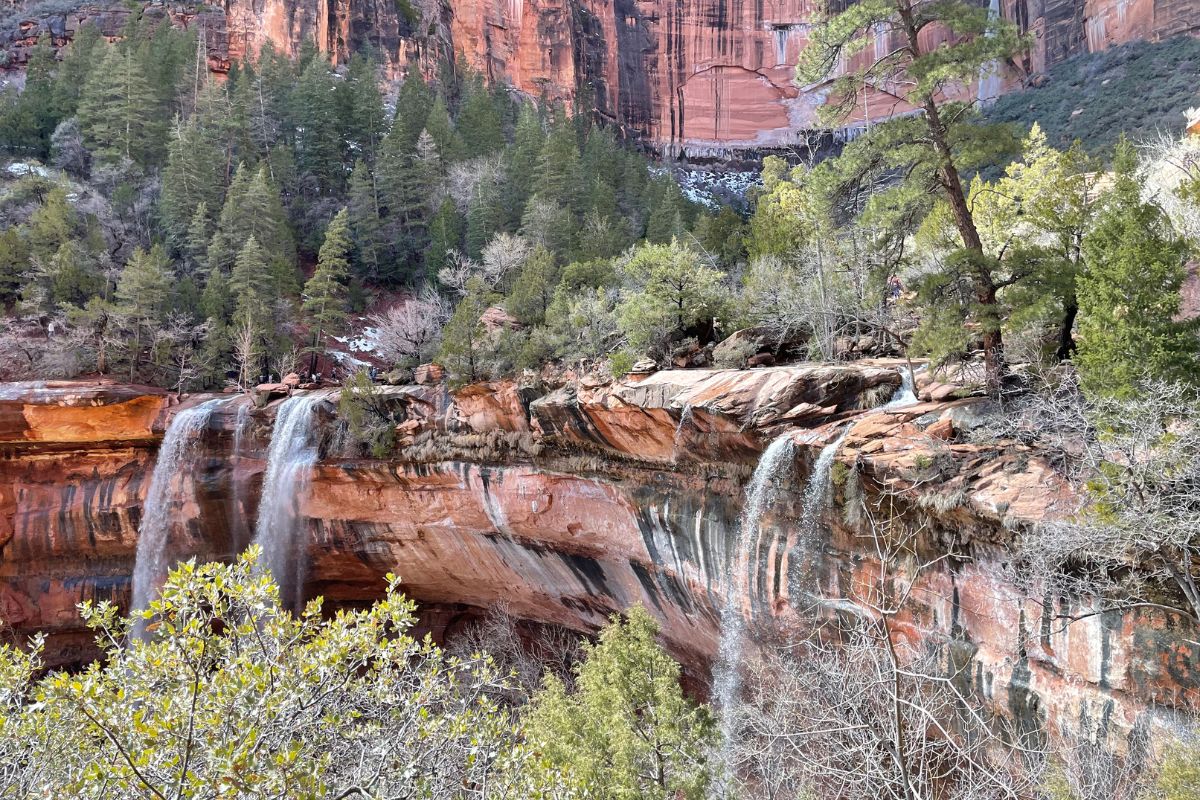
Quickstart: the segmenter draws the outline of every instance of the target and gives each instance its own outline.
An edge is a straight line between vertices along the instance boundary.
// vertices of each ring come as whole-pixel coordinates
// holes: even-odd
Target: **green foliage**
[[[28,654],[7,644],[0,648],[0,763],[24,765],[8,776],[8,797],[125,797],[192,798],[265,795],[301,799],[361,795],[492,800],[515,797],[542,798],[560,790],[550,774],[533,779],[533,753],[518,740],[512,717],[495,701],[506,685],[487,657],[456,658],[409,633],[416,620],[414,604],[400,594],[397,579],[389,575],[383,599],[366,609],[325,614],[318,599],[296,617],[281,608],[278,588],[256,564],[257,547],[231,565],[183,563],[173,570],[148,610],[127,622],[108,601],[80,606],[104,656],[79,672],[55,672],[40,678],[39,639]]]
[[[1167,750],[1159,768],[1156,782],[1164,800],[1200,800],[1200,748],[1194,743],[1189,744],[1177,743]]]
[[[658,625],[644,608],[635,606],[603,630],[596,645],[585,645],[585,658],[577,667],[577,688],[571,693],[557,677],[549,674],[525,717],[526,737],[543,758],[543,768],[578,786],[586,797],[607,800],[702,800],[713,778],[713,767],[707,759],[717,735],[711,714],[685,698],[680,687],[680,668],[657,643]]]
[[[506,310],[528,325],[540,325],[544,323],[558,283],[558,271],[552,254],[543,246],[539,245],[535,248],[518,275],[506,303]]]
[[[1122,141],[1117,149],[1115,182],[1093,229],[1082,242],[1089,269],[1078,280],[1079,342],[1077,361],[1083,390],[1093,396],[1129,397],[1147,378],[1193,384],[1197,381],[1197,357],[1200,347],[1194,324],[1177,321],[1181,300],[1179,292],[1184,278],[1184,264],[1189,252],[1187,244],[1175,237],[1161,211],[1141,199],[1139,185],[1133,173],[1133,147]]]
[[[155,163],[163,143],[163,121],[157,97],[143,70],[142,63],[131,50],[109,45],[101,62],[90,74],[81,95],[78,113],[85,140],[99,162],[115,165],[127,159],[143,169]]]
[[[314,274],[305,285],[303,295],[303,309],[313,332],[313,342],[310,350],[315,361],[317,354],[324,352],[323,343],[329,335],[340,333],[347,320],[347,283],[350,273],[350,263],[349,258],[353,245],[350,234],[347,208],[343,208],[334,218],[327,229]]]
[[[355,456],[365,452],[376,459],[388,458],[394,453],[396,437],[396,422],[387,404],[387,399],[370,378],[367,371],[360,369],[347,380],[339,397],[339,420],[346,425],[347,443]]]
[[[481,319],[484,313],[499,299],[479,277],[472,277],[466,286],[467,292],[444,329],[442,343],[437,362],[444,365],[454,377],[463,382],[473,382],[482,378],[487,374],[485,360],[493,344]]]
[[[646,245],[636,251],[623,268],[629,284],[623,295],[618,312],[621,327],[632,347],[639,351],[661,350],[674,338],[682,335],[697,325],[711,325],[725,307],[724,274],[702,263],[697,253],[675,241],[667,245]]]

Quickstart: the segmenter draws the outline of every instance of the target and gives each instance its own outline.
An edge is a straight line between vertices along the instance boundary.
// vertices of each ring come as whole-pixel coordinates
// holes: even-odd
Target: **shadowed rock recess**
[[[1070,513],[1076,502],[1040,453],[1017,444],[969,445],[960,436],[982,399],[948,400],[882,408],[902,380],[896,364],[811,365],[740,371],[669,371],[603,386],[572,384],[549,391],[491,382],[452,391],[440,386],[382,387],[399,421],[399,452],[392,460],[344,459],[331,454],[337,426],[334,391],[315,401],[321,453],[297,502],[298,547],[307,549],[303,594],[353,606],[381,596],[384,573],[395,571],[424,610],[425,627],[440,637],[499,603],[517,617],[593,632],[614,611],[640,602],[661,620],[666,642],[694,679],[704,682],[717,648],[720,618],[746,482],[767,443],[787,434],[795,457],[754,541],[754,578],[742,603],[753,617],[787,620],[800,595],[852,612],[880,570],[863,512],[889,497],[887,525],[914,536],[916,554],[898,566],[918,587],[899,628],[902,638],[937,645],[965,683],[1014,716],[1037,726],[1087,715],[1127,730],[1146,709],[1198,702],[1196,637],[1180,620],[1156,610],[1092,616],[1067,627],[1050,625],[1045,609],[1067,601],[1033,595],[1009,576],[1010,543],[1029,526]],[[139,525],[161,435],[174,414],[212,399],[107,383],[6,384],[0,391],[0,612],[16,640],[44,630],[50,665],[76,665],[94,654],[74,604],[109,598],[127,608]],[[173,491],[168,556],[228,559],[251,540],[277,403],[256,410],[245,396],[226,396],[214,408]],[[842,435],[814,536],[798,536],[809,475],[820,451]]]

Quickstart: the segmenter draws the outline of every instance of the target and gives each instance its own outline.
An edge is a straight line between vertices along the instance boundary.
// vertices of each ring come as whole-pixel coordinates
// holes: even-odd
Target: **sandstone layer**
[[[820,7],[811,0],[452,0],[227,0],[222,7],[149,4],[139,9],[109,4],[85,4],[69,13],[39,14],[36,10],[0,38],[9,68],[21,66],[42,32],[63,45],[82,24],[97,24],[107,37],[117,36],[130,13],[139,13],[154,25],[166,23],[203,30],[211,69],[226,72],[233,61],[256,54],[265,42],[294,55],[309,41],[341,63],[364,47],[380,55],[389,76],[397,79],[415,67],[435,75],[439,58],[462,58],[468,66],[529,96],[593,108],[598,115],[664,149],[700,156],[803,144],[812,130],[824,128],[816,112],[827,100],[827,83],[799,87],[793,80],[794,68]],[[992,8],[1030,35],[1030,50],[1014,62],[959,89],[961,96],[988,99],[1070,56],[1136,40],[1151,40],[1200,31],[1200,0],[993,0]],[[887,86],[870,86],[845,124],[850,129],[913,110]],[[882,35],[856,59],[874,60],[898,44],[888,35]],[[923,34],[933,46],[946,34],[929,28]]]
[[[934,646],[964,687],[988,697],[1024,726],[1073,725],[1083,718],[1110,720],[1120,730],[1173,705],[1200,705],[1196,635],[1180,618],[1160,611],[1100,614],[1063,626],[1051,614],[1081,601],[1043,597],[1010,566],[1013,541],[1032,525],[1073,513],[1076,498],[1042,453],[1014,443],[970,444],[963,438],[987,401],[977,398],[923,402],[896,408],[882,406],[900,382],[899,364],[803,365],[739,371],[670,371],[604,386],[575,384],[553,390],[501,382],[450,390],[438,384],[383,389],[397,418],[401,447],[391,460],[336,455],[336,393],[327,393],[317,410],[324,451],[297,503],[308,594],[353,606],[380,596],[386,572],[398,573],[437,636],[498,605],[522,619],[593,632],[613,612],[640,602],[662,621],[664,641],[701,683],[716,652],[720,614],[731,575],[749,574],[739,603],[755,624],[786,625],[799,608],[868,615],[879,586],[901,580],[916,587],[896,630],[905,643]],[[10,386],[0,392],[0,613],[18,641],[38,630],[48,633],[51,665],[77,664],[94,654],[74,607],[85,598],[128,604],[130,577],[156,443],[173,412],[208,398],[175,399],[137,387]],[[178,557],[230,558],[250,540],[277,402],[261,410],[241,396],[226,398],[211,416],[173,500],[172,552]],[[791,449],[761,529],[739,544],[743,494],[758,454],[771,441],[789,441]],[[837,440],[836,463],[810,510],[813,466],[824,447]],[[870,535],[881,523],[890,537],[913,545],[884,568]]]

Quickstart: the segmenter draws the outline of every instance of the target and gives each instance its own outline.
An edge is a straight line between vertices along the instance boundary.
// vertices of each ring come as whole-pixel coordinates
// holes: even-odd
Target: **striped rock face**
[[[806,131],[822,128],[816,113],[828,100],[828,84],[798,86],[793,71],[822,5],[812,0],[409,0],[252,0],[229,0],[221,7],[149,4],[139,8],[117,3],[91,3],[66,14],[34,15],[0,35],[9,70],[19,70],[43,32],[59,45],[67,43],[82,24],[96,24],[106,36],[117,37],[130,14],[139,14],[148,25],[170,24],[204,31],[210,69],[222,73],[269,42],[278,50],[295,56],[310,41],[340,64],[365,47],[378,55],[392,80],[418,69],[435,76],[440,59],[459,58],[491,80],[503,81],[526,95],[572,106],[583,95],[598,115],[666,150],[686,152],[689,156],[719,158],[805,143]],[[991,8],[1030,35],[1031,49],[998,75],[984,77],[958,90],[963,99],[991,98],[1068,57],[1136,40],[1157,40],[1180,33],[1195,33],[1200,23],[1199,0],[991,0]],[[846,125],[852,128],[913,110],[906,102],[886,90],[866,87]],[[850,70],[890,52],[899,43],[883,33],[845,66]],[[946,31],[930,28],[921,33],[931,48],[948,37]]]
[[[936,647],[965,684],[1027,727],[1103,718],[1124,730],[1155,709],[1200,702],[1196,633],[1183,620],[1157,610],[1092,616],[1070,626],[1048,625],[1050,610],[1081,601],[1043,597],[1010,569],[1014,541],[1032,524],[1070,515],[1077,500],[1041,454],[1014,443],[970,444],[960,432],[984,400],[918,401],[939,387],[920,385],[910,403],[883,405],[901,381],[895,364],[811,365],[740,371],[669,371],[605,386],[571,384],[549,391],[500,382],[448,390],[442,386],[382,387],[399,423],[399,451],[391,459],[348,458],[332,452],[337,394],[323,396],[312,418],[321,454],[294,500],[303,595],[325,597],[331,605],[358,605],[381,596],[387,572],[395,572],[424,610],[426,628],[440,637],[496,605],[520,619],[594,632],[613,613],[639,602],[660,618],[665,642],[698,686],[704,686],[717,648],[727,591],[752,623],[788,627],[797,608],[815,603],[833,613],[866,613],[884,574],[917,587],[894,629],[905,645]],[[213,398],[177,399],[142,387],[23,383],[0,388],[0,612],[13,639],[45,631],[50,665],[79,664],[96,653],[74,607],[82,599],[108,599],[127,606],[141,522],[160,438],[177,414]],[[169,493],[168,557],[230,558],[252,540],[278,403],[258,410],[244,397],[217,402]],[[856,510],[887,497],[889,532],[911,537],[914,553],[884,565],[869,542],[870,523]],[[751,530],[744,531],[746,485],[763,449],[783,439],[788,443]]]

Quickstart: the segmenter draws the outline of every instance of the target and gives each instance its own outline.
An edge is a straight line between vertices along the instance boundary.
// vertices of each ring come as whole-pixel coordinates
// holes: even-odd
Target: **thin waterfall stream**
[[[167,571],[167,546],[170,535],[173,506],[179,495],[178,483],[191,473],[190,467],[194,458],[194,444],[207,426],[213,412],[226,398],[218,398],[179,412],[172,418],[161,443],[144,506],[143,516],[139,525],[132,582],[132,610],[139,611],[147,609]],[[145,635],[144,621],[135,622],[134,635],[141,639]]]
[[[763,453],[747,486],[745,504],[739,520],[736,551],[728,564],[717,661],[713,675],[713,700],[721,713],[722,757],[728,776],[735,721],[732,709],[736,706],[741,690],[741,669],[745,644],[745,618],[740,607],[744,595],[751,590],[757,566],[753,562],[760,549],[757,543],[763,517],[777,498],[780,489],[790,474],[795,456],[794,432],[788,432],[775,439]],[[798,537],[788,537],[788,551],[798,540],[807,551],[814,543],[814,533],[826,501],[835,458],[849,430],[847,426],[836,439],[824,447],[815,461],[804,494],[804,504]],[[728,794],[728,786],[718,784],[713,798],[725,798]],[[753,598],[748,599],[753,609]]]
[[[751,581],[753,547],[764,514],[776,496],[781,473],[790,470],[794,455],[793,432],[776,437],[762,454],[746,490],[745,503],[739,520],[735,551],[726,566],[725,595],[722,610],[717,662],[713,674],[713,696],[718,708],[726,712],[733,707],[741,690],[741,666],[745,621],[739,604]],[[721,717],[723,761],[727,764],[733,734],[731,713],[723,713]],[[721,799],[726,795],[726,787],[719,786],[714,796]]]
[[[298,609],[302,603],[307,558],[298,539],[299,527],[298,503],[305,493],[318,455],[317,417],[315,411],[326,395],[318,393],[293,396],[284,401],[278,409],[269,447],[253,542],[262,548],[261,566],[268,569],[280,587],[281,598]]]

